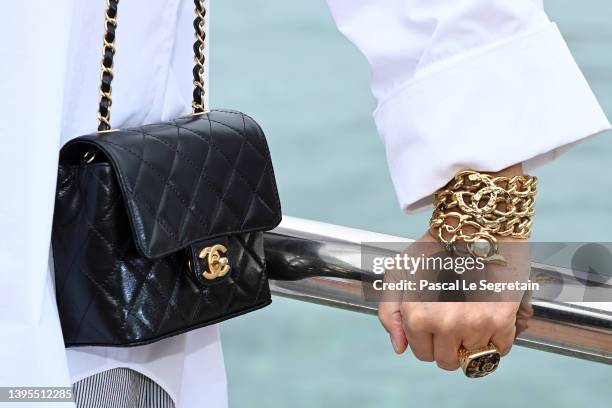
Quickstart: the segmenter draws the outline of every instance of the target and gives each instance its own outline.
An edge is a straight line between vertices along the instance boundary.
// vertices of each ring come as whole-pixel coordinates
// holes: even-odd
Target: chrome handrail
[[[413,242],[408,239],[308,220],[285,216],[280,226],[266,235],[266,255],[271,281],[272,292],[276,295],[376,315],[376,305],[366,301],[362,292],[362,284],[373,272],[361,269],[361,243],[390,242]],[[610,303],[580,304],[563,303],[542,299],[533,299],[534,317],[528,322],[528,329],[517,338],[515,344],[531,348],[603,363],[612,364],[612,293],[610,293]],[[532,264],[532,270],[543,276],[558,273],[558,269],[539,264]],[[371,251],[377,248],[367,248]]]

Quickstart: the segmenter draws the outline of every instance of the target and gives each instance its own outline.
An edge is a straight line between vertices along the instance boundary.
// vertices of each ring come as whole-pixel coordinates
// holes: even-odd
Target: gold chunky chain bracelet
[[[499,253],[498,237],[509,237],[526,239],[530,236],[537,183],[537,177],[525,175],[510,177],[499,177],[484,173],[468,170],[458,172],[446,186],[435,193],[433,214],[430,220],[430,228],[438,240],[446,245],[448,251],[458,253],[457,243],[461,242],[466,243],[467,252],[471,255],[483,258],[487,261],[505,263],[504,259]]]

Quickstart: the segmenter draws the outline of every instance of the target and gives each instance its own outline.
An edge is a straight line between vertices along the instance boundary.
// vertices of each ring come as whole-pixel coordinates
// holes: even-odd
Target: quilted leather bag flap
[[[95,153],[96,161],[108,161],[113,168],[122,192],[135,243],[140,253],[146,258],[157,259],[185,248],[199,241],[226,235],[268,230],[278,225],[281,219],[281,210],[269,150],[262,130],[254,120],[240,112],[221,110],[215,110],[205,114],[180,118],[170,122],[84,136],[74,139],[65,145],[60,154],[60,164],[80,161],[86,152]]]

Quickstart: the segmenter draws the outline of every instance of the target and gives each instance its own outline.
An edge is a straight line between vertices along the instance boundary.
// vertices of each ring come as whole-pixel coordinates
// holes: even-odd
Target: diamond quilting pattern
[[[252,119],[235,111],[214,111],[205,115],[99,135],[83,136],[68,143],[61,152],[53,233],[57,299],[66,345],[129,345],[142,344],[216,322],[264,306],[271,301],[265,268],[262,232],[279,224],[281,214],[270,156],[262,131]],[[222,236],[227,244],[231,268],[229,275],[221,280],[204,284],[191,278],[187,262],[190,244]],[[78,163],[82,153],[92,147],[98,150],[102,160],[89,164]]]
[[[280,207],[272,165],[265,137],[257,124],[245,114],[232,111],[213,111],[205,115],[181,118],[170,122],[103,134],[94,134],[75,139],[64,147],[66,154],[83,149],[83,144],[93,144],[108,156],[116,170],[124,191],[124,197],[133,227],[137,246],[146,257],[155,258],[171,253],[204,237],[272,228],[280,222]]]

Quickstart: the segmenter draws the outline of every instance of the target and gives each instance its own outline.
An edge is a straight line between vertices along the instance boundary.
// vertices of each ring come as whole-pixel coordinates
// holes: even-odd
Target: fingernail
[[[399,345],[397,344],[397,340],[392,336],[390,336],[390,339],[394,350],[396,354],[399,354]]]

